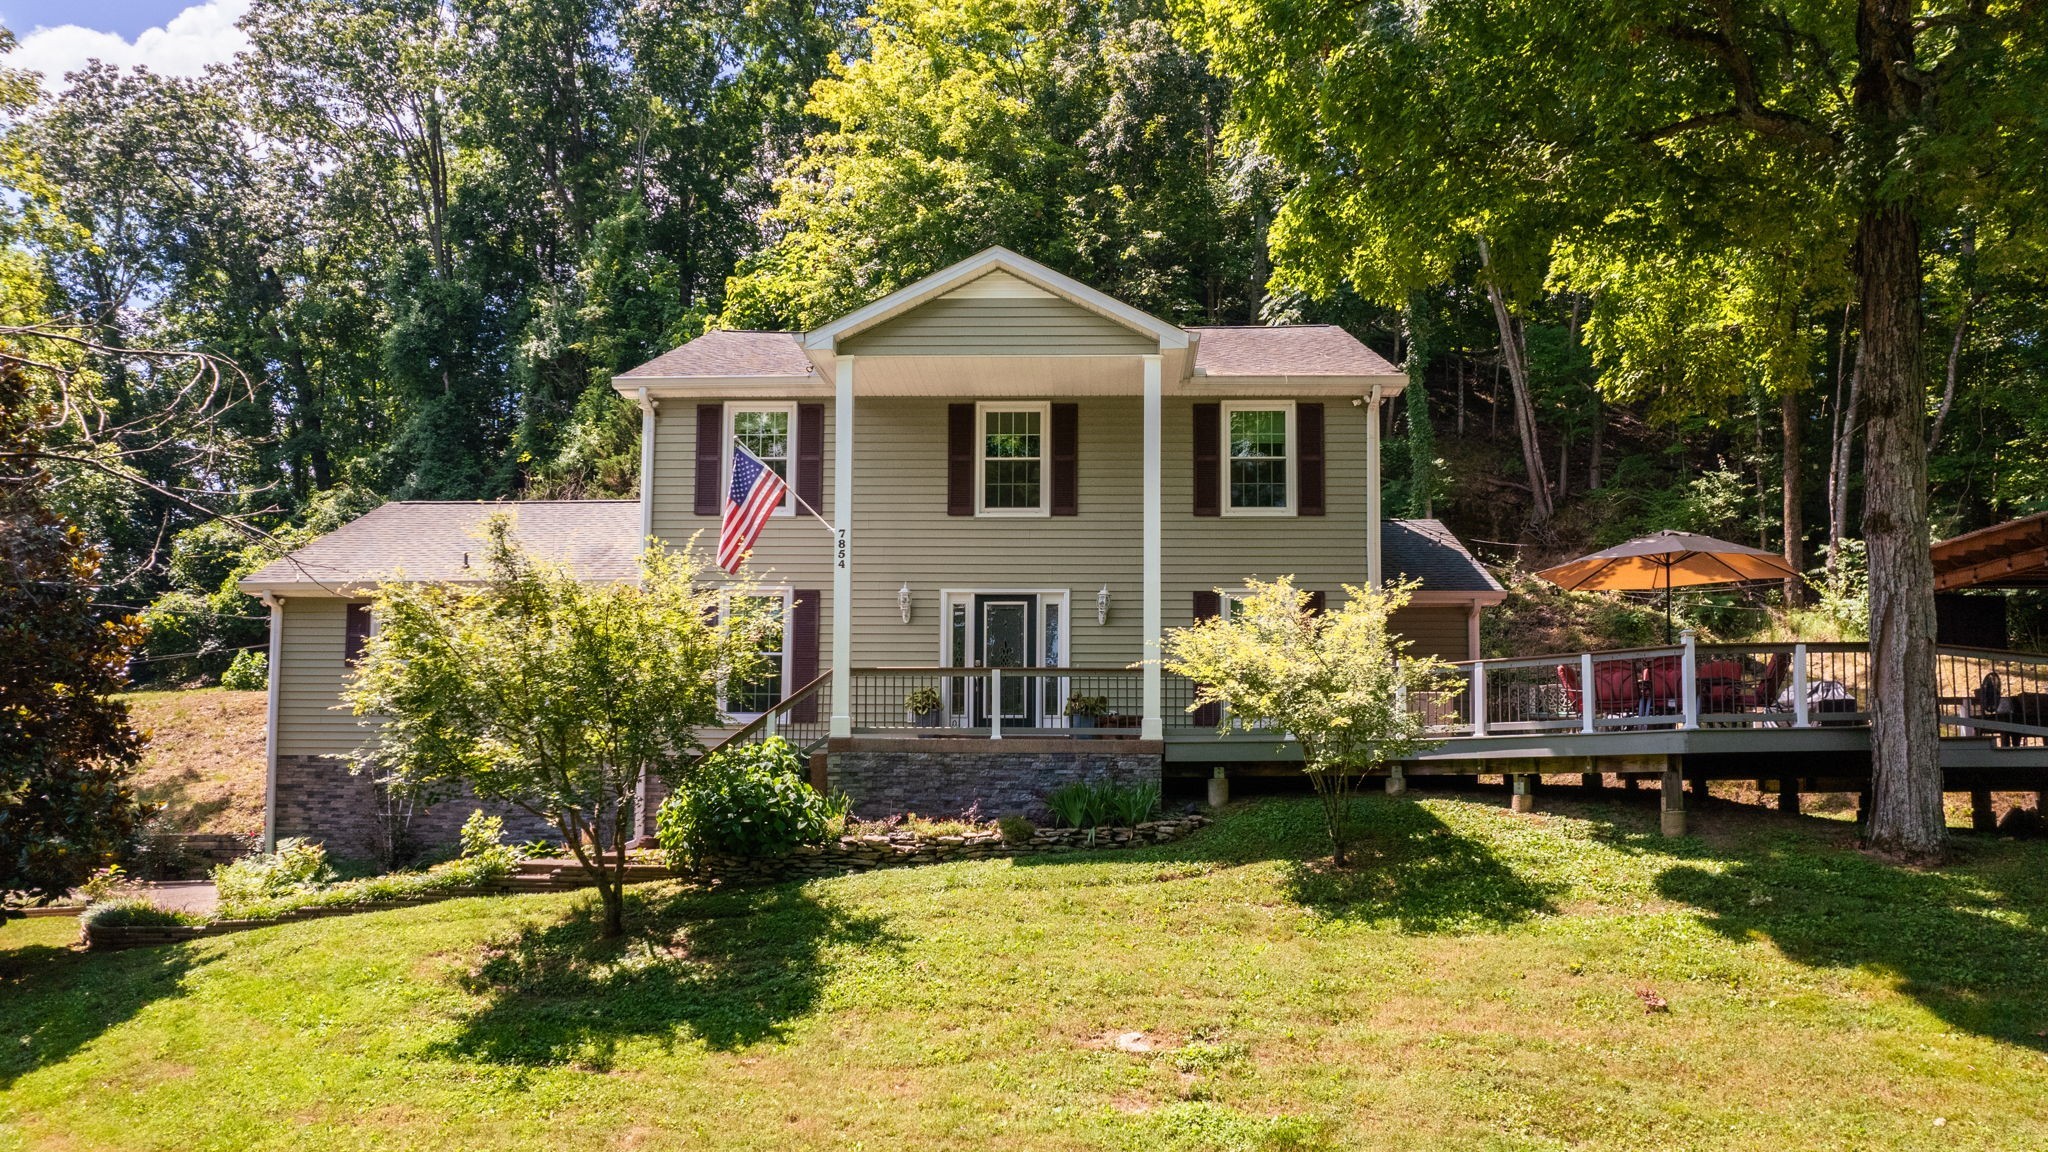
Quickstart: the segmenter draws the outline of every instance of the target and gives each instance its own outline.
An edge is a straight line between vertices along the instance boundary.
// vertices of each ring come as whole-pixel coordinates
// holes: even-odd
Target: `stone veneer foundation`
[[[824,784],[826,792],[844,792],[851,800],[854,814],[870,818],[914,812],[931,816],[964,812],[975,805],[987,817],[1042,813],[1046,794],[1076,781],[1107,780],[1121,785],[1162,784],[1163,743],[1124,739],[966,739],[955,737],[909,738],[856,737],[830,741],[825,754]]]
[[[275,837],[301,837],[323,842],[331,856],[374,859],[380,837],[382,807],[375,785],[368,777],[352,773],[346,760],[324,756],[279,756],[274,787]],[[416,846],[426,849],[455,845],[461,824],[478,808],[504,818],[506,839],[514,843],[540,839],[559,841],[561,834],[545,821],[519,809],[480,802],[466,793],[414,813],[408,832]]]

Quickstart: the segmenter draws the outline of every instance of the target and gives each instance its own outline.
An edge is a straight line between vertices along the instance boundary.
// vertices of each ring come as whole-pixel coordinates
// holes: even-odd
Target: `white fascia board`
[[[1236,395],[1347,396],[1352,397],[1369,395],[1376,387],[1382,401],[1398,395],[1405,389],[1407,377],[1399,375],[1259,375],[1247,374],[1213,375],[1198,372],[1187,378],[1176,391],[1183,395],[1207,395],[1222,398]]]
[[[838,342],[997,268],[1132,329],[1156,337],[1162,351],[1189,347],[1190,335],[1180,327],[1161,320],[998,245],[926,277],[804,335],[804,347],[815,363],[834,354]]]

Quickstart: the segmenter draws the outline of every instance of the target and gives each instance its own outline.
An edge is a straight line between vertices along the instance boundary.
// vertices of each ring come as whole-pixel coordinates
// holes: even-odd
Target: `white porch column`
[[[1163,537],[1162,530],[1162,399],[1161,356],[1155,354],[1143,356],[1143,491],[1142,630],[1145,662],[1142,666],[1142,715],[1140,739],[1163,740],[1163,673],[1158,661],[1161,657]]]
[[[851,735],[851,633],[852,595],[850,530],[853,517],[854,410],[854,357],[841,355],[836,361],[833,521],[836,532],[834,541],[832,631],[829,736],[846,737]]]
[[[642,414],[642,436],[640,482],[640,538],[638,550],[646,547],[648,539],[653,535],[653,496],[655,485],[655,459],[656,403],[651,398],[647,387],[637,389],[637,398]]]
[[[1379,385],[1374,385],[1367,399],[1367,464],[1368,468],[1367,517],[1367,586],[1374,589],[1382,587],[1382,520],[1380,442],[1380,412],[1381,394]]]

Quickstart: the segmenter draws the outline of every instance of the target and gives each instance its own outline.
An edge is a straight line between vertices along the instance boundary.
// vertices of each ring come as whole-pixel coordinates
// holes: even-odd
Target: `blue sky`
[[[0,20],[21,39],[16,51],[5,62],[11,67],[35,70],[43,75],[45,90],[54,93],[63,87],[62,76],[94,59],[123,67],[144,66],[162,74],[192,76],[232,57],[247,41],[234,24],[247,9],[251,0],[0,0]]]
[[[0,0],[0,22],[19,35],[26,35],[35,27],[75,24],[100,31],[111,32],[132,43],[145,29],[162,26],[191,4],[193,0]]]

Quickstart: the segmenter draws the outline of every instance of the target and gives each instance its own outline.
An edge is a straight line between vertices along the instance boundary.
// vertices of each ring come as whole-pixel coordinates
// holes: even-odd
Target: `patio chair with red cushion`
[[[1789,656],[1783,652],[1776,652],[1770,656],[1758,681],[1747,695],[1746,704],[1750,709],[1768,710],[1776,708],[1783,684],[1789,669]]]
[[[1722,713],[1736,711],[1744,698],[1741,689],[1742,670],[1739,662],[1729,659],[1708,661],[1698,666],[1697,677],[1699,684],[1699,708],[1702,713]]]
[[[1676,714],[1683,710],[1683,678],[1681,658],[1675,656],[1656,657],[1647,662],[1644,695],[1651,714]]]
[[[1593,673],[1596,706],[1599,713],[1610,716],[1633,715],[1639,711],[1642,699],[1642,685],[1633,662],[1629,660],[1608,660],[1595,663]]]

